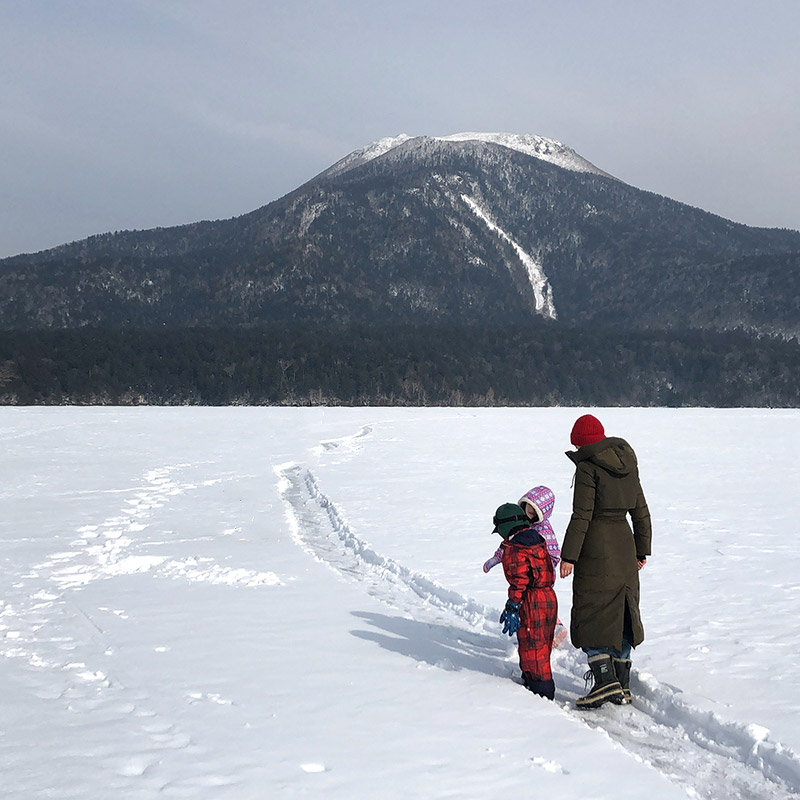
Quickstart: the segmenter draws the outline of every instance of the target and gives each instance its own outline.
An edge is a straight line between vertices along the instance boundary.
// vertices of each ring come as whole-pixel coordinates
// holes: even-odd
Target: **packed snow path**
[[[632,689],[635,699],[632,706],[619,707],[608,704],[599,710],[578,712],[573,701],[585,691],[585,658],[581,652],[568,645],[554,652],[553,661],[558,700],[563,712],[606,736],[636,759],[650,765],[692,797],[719,800],[745,799],[778,800],[800,795],[800,759],[792,750],[772,740],[761,725],[725,721],[682,700],[680,691],[647,674],[632,674]],[[400,616],[393,618],[390,633],[400,637],[412,622],[428,624],[433,644],[425,655],[433,665],[446,670],[473,669],[508,679],[517,673],[515,652],[499,634],[496,609],[480,604],[379,553],[352,529],[337,506],[323,491],[310,467],[295,462],[275,466],[294,539],[305,551],[396,611]],[[351,436],[321,443],[317,452],[359,449],[369,437],[373,427],[365,426]],[[376,632],[371,638],[382,646],[404,652],[397,640]],[[389,629],[386,621],[362,615],[366,622]]]
[[[86,788],[73,787],[69,781],[77,766],[90,760],[96,781],[103,786],[101,797],[144,795],[148,796],[195,797],[200,791],[236,783],[221,769],[212,749],[194,740],[179,718],[193,704],[230,705],[230,700],[216,693],[188,687],[176,701],[166,702],[159,689],[159,664],[155,664],[155,680],[149,680],[141,655],[134,669],[126,654],[135,644],[124,626],[131,621],[127,602],[136,603],[124,580],[129,577],[156,579],[168,589],[171,582],[179,589],[193,583],[249,587],[270,586],[281,582],[273,573],[231,568],[206,555],[172,559],[153,553],[168,543],[151,539],[136,541],[155,516],[186,495],[222,484],[232,476],[207,478],[208,465],[179,463],[146,470],[133,488],[105,492],[118,501],[117,511],[105,519],[81,526],[64,549],[48,554],[17,579],[0,603],[0,655],[9,665],[27,667],[11,674],[16,684],[5,688],[36,698],[37,746],[18,749],[13,756],[14,775],[5,775],[5,790],[15,797],[87,797]],[[113,605],[94,605],[81,594],[111,579],[117,581]],[[90,735],[55,745],[61,726],[76,727],[78,720],[92,720]],[[47,750],[58,748],[63,768],[57,791],[53,784],[53,773],[47,766]],[[149,649],[156,660],[168,660],[174,642],[165,637]],[[7,717],[0,725],[0,742],[13,741],[14,722]],[[169,544],[196,547],[203,537],[184,539],[171,535]],[[26,776],[25,789],[17,790],[16,776]],[[17,544],[29,546],[35,540],[20,537]],[[164,603],[157,612],[164,615],[170,604]],[[154,625],[147,634],[158,636]]]

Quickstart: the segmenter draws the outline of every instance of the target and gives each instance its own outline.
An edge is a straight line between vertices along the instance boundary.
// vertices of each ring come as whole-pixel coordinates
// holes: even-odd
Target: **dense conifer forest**
[[[479,325],[266,325],[250,327],[137,330],[82,329],[0,333],[0,404],[187,404],[524,406],[528,405],[747,406],[797,407],[800,403],[800,347],[796,342],[729,332],[692,331],[681,333],[586,330],[535,320],[523,326],[506,327]]]

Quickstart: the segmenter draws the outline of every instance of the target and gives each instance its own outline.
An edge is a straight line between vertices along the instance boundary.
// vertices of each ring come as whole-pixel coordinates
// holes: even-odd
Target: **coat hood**
[[[549,519],[552,513],[555,503],[555,496],[553,491],[545,486],[536,486],[527,492],[519,501],[519,505],[529,504],[536,510],[538,519],[531,521],[531,529],[541,536],[544,540],[554,568],[559,564],[561,555],[558,542]]]
[[[568,451],[566,454],[576,465],[584,461],[588,461],[604,469],[613,475],[624,476],[636,470],[638,463],[635,453],[630,445],[623,439],[616,437],[607,437],[598,442],[582,446],[576,451]]]
[[[526,503],[530,504],[538,513],[539,518],[532,523],[535,525],[549,519],[552,513],[555,502],[555,496],[552,490],[545,486],[536,486],[524,494],[517,503],[521,506]]]

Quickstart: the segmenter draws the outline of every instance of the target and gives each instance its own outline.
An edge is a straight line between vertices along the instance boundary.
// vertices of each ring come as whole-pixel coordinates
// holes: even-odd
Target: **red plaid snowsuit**
[[[503,569],[509,584],[508,599],[521,604],[520,613],[521,628],[518,632],[518,648],[521,670],[535,680],[552,680],[550,659],[557,616],[557,600],[553,587],[555,580],[553,565],[545,543],[525,545],[512,540],[503,544]]]

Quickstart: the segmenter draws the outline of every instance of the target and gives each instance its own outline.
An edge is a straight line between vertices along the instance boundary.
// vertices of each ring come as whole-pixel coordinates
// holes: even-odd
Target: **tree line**
[[[7,405],[103,404],[116,405],[354,405],[487,406],[613,405],[627,406],[796,407],[800,404],[800,346],[797,341],[709,331],[645,332],[569,327],[536,320],[522,326],[498,326],[452,323],[383,325],[270,324],[250,327],[159,329],[94,329],[0,332],[0,403]]]

